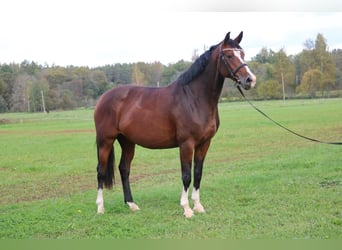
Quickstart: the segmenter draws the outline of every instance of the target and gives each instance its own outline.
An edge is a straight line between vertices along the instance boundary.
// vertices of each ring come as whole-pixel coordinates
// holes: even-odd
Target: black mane
[[[203,72],[207,65],[210,59],[212,52],[218,45],[215,45],[205,52],[198,58],[196,60],[190,67],[189,69],[184,72],[178,77],[177,82],[183,85],[185,85],[189,83],[194,79],[201,73]]]

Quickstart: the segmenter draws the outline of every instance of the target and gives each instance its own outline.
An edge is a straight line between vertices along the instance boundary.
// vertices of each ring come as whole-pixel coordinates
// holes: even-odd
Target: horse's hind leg
[[[111,188],[113,183],[114,171],[113,166],[114,168],[114,155],[113,140],[108,140],[105,142],[97,142],[97,148],[98,160],[97,171],[98,189],[98,193],[96,201],[97,207],[97,211],[99,214],[103,214],[104,212],[103,186],[108,187],[106,188]]]
[[[119,142],[122,149],[121,157],[119,167],[123,189],[124,197],[124,202],[129,206],[132,211],[136,211],[140,208],[134,203],[131,191],[129,179],[130,172],[131,162],[134,156],[135,148],[135,144],[130,141],[125,137],[121,135],[118,138],[118,142]]]

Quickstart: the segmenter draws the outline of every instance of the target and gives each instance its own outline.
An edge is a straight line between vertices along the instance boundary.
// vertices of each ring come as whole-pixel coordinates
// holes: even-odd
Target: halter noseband
[[[221,43],[219,49],[219,53],[220,61],[223,61],[223,63],[226,68],[230,74],[234,79],[237,83],[238,81],[238,76],[236,74],[239,70],[248,65],[245,63],[243,63],[240,65],[234,70],[232,68],[227,62],[225,59],[223,51],[229,51],[227,50],[236,51],[243,51],[242,49],[234,48],[228,48],[222,49],[222,45]]]

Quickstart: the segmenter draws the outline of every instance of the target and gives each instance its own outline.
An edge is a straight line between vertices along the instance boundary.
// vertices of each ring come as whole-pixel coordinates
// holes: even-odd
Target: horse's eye
[[[227,58],[231,60],[232,58],[233,60],[233,55],[227,55]]]

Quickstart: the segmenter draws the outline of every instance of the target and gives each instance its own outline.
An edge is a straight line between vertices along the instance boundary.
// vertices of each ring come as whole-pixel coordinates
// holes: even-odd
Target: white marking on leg
[[[97,213],[99,214],[103,214],[104,212],[104,204],[103,195],[103,191],[100,187],[100,189],[98,189],[98,193],[96,201],[97,207]]]
[[[200,200],[200,193],[199,189],[195,189],[195,187],[192,192],[192,199],[194,203],[194,207],[193,209],[195,212],[204,213],[205,211],[204,207],[201,205]]]
[[[184,211],[184,216],[187,218],[189,218],[193,216],[193,212],[189,205],[188,196],[188,189],[186,192],[184,189],[184,187],[181,195],[180,205],[183,207]]]
[[[137,206],[139,205],[137,205],[133,202],[126,202],[126,203],[129,207],[131,210],[132,211],[137,211],[141,209]]]

